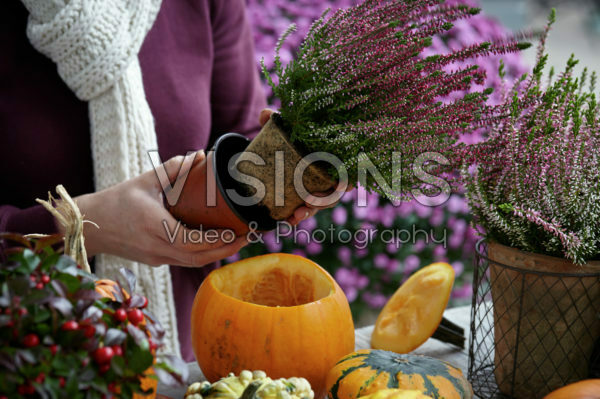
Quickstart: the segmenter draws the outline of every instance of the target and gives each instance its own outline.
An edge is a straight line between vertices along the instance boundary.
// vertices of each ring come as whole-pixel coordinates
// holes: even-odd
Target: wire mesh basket
[[[508,398],[521,399],[531,399],[542,398],[556,388],[587,378],[600,378],[600,262],[590,262],[584,267],[574,265],[563,259],[528,253],[497,244],[480,241],[477,245],[474,279],[474,291],[471,314],[468,375],[476,395],[482,399]]]

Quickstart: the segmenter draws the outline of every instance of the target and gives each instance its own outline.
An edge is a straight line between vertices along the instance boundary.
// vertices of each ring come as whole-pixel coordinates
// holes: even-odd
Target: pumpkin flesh
[[[471,399],[473,395],[471,387],[461,371],[450,364],[440,360],[424,356],[400,354],[388,351],[368,349],[355,352],[341,359],[329,372],[326,381],[329,399],[354,399],[386,389],[391,389],[395,388],[413,390],[417,390],[435,399]]]
[[[453,269],[448,263],[435,263],[421,269],[410,277],[405,283],[401,285],[381,311],[376,321],[371,340],[372,348],[392,351],[398,353],[409,353],[424,343],[435,332],[443,317],[443,313],[447,306],[453,286],[455,274]]]
[[[213,271],[205,280],[197,292],[192,311],[192,344],[196,358],[204,374],[209,381],[214,381],[232,372],[237,374],[243,370],[263,370],[272,378],[304,377],[309,381],[317,398],[324,395],[326,373],[340,357],[350,353],[354,348],[354,328],[349,306],[343,291],[326,271],[312,261],[298,256],[286,254],[269,254],[239,261]]]

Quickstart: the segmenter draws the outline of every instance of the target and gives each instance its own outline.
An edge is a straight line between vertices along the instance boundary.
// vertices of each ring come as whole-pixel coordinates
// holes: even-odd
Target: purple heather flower
[[[263,240],[267,249],[271,252],[273,253],[281,251],[283,244],[281,240],[277,238],[275,234],[272,232],[268,232],[263,235]]]
[[[390,259],[386,267],[386,270],[391,273],[394,273],[400,270],[401,266],[401,262],[398,260],[393,258],[391,259]]]
[[[346,223],[347,219],[347,212],[344,206],[336,206],[332,211],[332,219],[333,223],[339,226],[343,226]]]
[[[473,287],[471,283],[466,283],[459,287],[460,288],[455,287],[452,293],[452,297],[458,299],[464,299],[471,298],[473,294]]]
[[[445,257],[447,253],[446,247],[445,249],[443,245],[436,245],[433,250],[433,256],[435,260],[438,260]]]
[[[393,254],[397,253],[401,244],[394,242],[390,242],[386,245],[386,249],[388,253]]]
[[[364,292],[361,296],[365,303],[371,307],[371,308],[378,309],[382,307],[386,304],[388,300],[384,295],[380,293],[376,293]]]
[[[310,255],[316,255],[320,253],[321,253],[323,248],[321,244],[313,241],[311,241],[306,247],[306,252]]]
[[[354,252],[356,258],[364,258],[368,253],[368,249],[366,248],[356,248]]]
[[[292,254],[304,257],[306,257],[306,253],[301,249],[297,248],[291,251]]]
[[[226,258],[226,262],[228,263],[232,263],[240,260],[241,259],[241,255],[238,253],[236,253]]]
[[[381,211],[380,216],[380,221],[383,226],[387,228],[393,227],[392,226],[396,217],[396,212],[392,204],[386,204]]]
[[[405,275],[409,275],[410,274],[420,267],[420,260],[416,255],[412,254],[408,256],[407,256],[404,261],[404,270]]]
[[[309,232],[312,232],[317,226],[317,222],[315,218],[316,217],[311,217],[307,219],[306,219],[299,223],[298,227]]]
[[[417,240],[413,247],[413,251],[416,253],[419,253],[425,249],[427,245],[425,241],[426,240],[420,239],[418,240]]]
[[[340,248],[339,246],[337,253],[338,257],[342,263],[342,264],[346,266],[350,265],[352,257],[352,252],[350,248],[346,246],[341,246]]]
[[[439,226],[443,223],[444,219],[444,212],[442,208],[438,206],[433,208],[432,214],[429,219],[429,223],[434,227],[438,227]]]
[[[464,270],[464,266],[463,262],[459,261],[455,261],[451,263],[451,265],[453,268],[455,272],[455,275],[458,276],[462,275],[462,274]]]
[[[389,260],[389,258],[384,254],[379,254],[375,255],[374,260],[374,264],[375,268],[382,269],[386,268],[388,264]]]

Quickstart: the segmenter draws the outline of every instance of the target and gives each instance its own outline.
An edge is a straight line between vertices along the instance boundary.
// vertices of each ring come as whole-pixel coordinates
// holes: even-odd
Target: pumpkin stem
[[[459,326],[445,318],[443,318],[440,324],[432,336],[432,337],[445,343],[448,343],[454,345],[463,349],[465,348],[465,333],[463,328]]]

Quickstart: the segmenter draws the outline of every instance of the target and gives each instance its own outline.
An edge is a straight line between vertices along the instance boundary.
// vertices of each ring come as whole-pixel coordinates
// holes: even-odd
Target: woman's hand
[[[341,198],[343,192],[352,190],[353,186],[347,185],[349,186],[341,188],[337,187],[329,193],[315,193],[308,196],[305,200],[305,205],[299,207],[295,210],[293,215],[288,218],[286,221],[292,225],[296,225],[302,221],[315,215],[320,210],[334,207],[337,205],[337,201],[333,202],[326,198],[334,192],[338,192],[337,198]],[[274,111],[270,109],[264,109],[260,111],[259,122],[262,126],[267,123],[271,115]]]
[[[86,222],[84,229],[85,243],[89,257],[102,252],[152,265],[170,264],[193,267],[202,266],[234,254],[247,244],[246,237],[233,237],[233,233],[217,234],[212,230],[192,234],[170,214],[164,206],[161,186],[154,170],[99,192],[80,196],[75,199],[85,219],[96,223],[98,227]],[[177,176],[177,172],[183,161],[183,155],[171,159],[163,164],[171,181]],[[193,163],[201,162],[205,157],[204,151],[199,151]],[[189,241],[190,236],[195,243]]]

